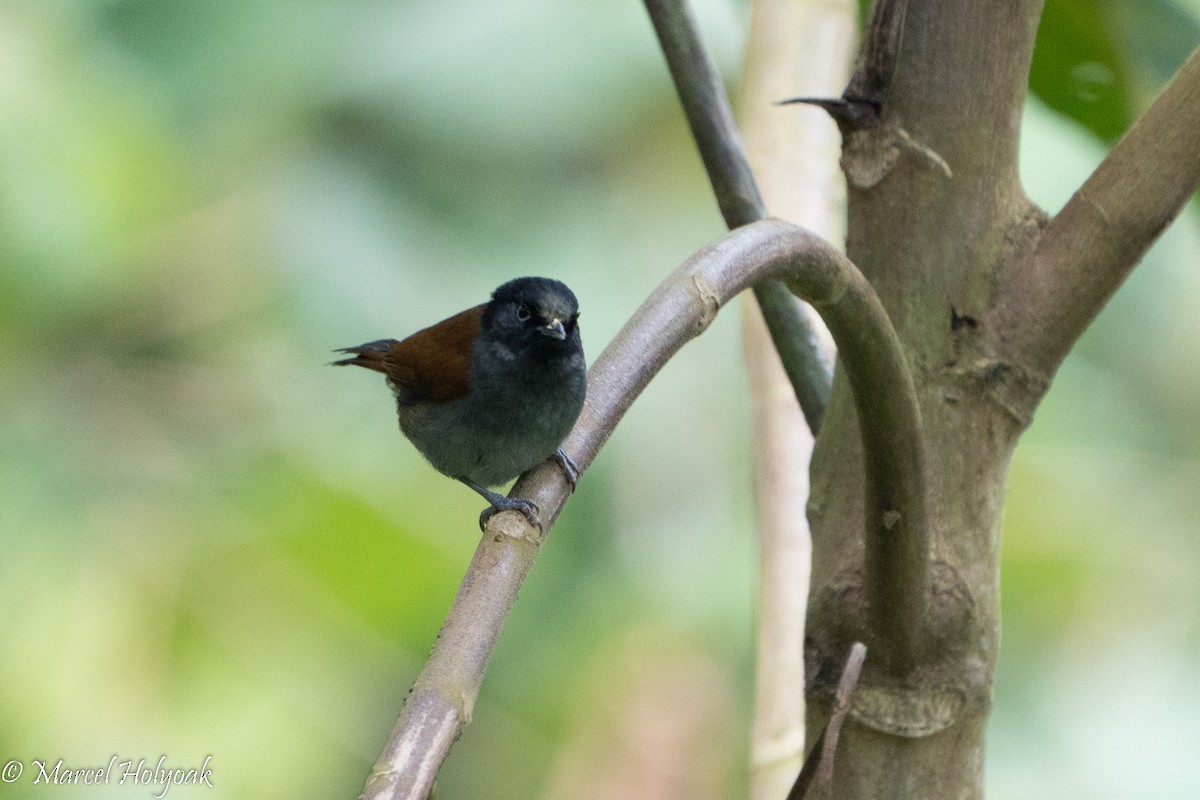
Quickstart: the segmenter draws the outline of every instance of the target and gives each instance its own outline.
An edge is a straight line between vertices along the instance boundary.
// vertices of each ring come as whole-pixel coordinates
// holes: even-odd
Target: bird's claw
[[[465,478],[460,478],[461,481],[489,500],[491,504],[480,513],[479,522],[482,531],[492,516],[501,511],[515,510],[524,515],[531,525],[541,529],[540,513],[536,504],[527,499],[505,497],[489,490]],[[559,464],[572,492],[576,489],[579,477],[579,466],[561,448],[557,448],[549,458]]]
[[[565,477],[573,493],[577,486],[579,475],[579,469],[577,465],[560,447],[552,454],[550,458],[556,461],[561,467]]]
[[[541,525],[538,506],[531,501],[521,498],[506,498],[500,498],[501,502],[495,502],[481,512],[479,520],[480,530],[484,530],[488,521],[498,512],[512,510],[517,511],[523,515],[531,525],[541,529]]]

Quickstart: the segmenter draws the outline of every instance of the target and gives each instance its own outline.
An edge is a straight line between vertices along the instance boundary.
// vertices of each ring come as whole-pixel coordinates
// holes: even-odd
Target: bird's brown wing
[[[413,334],[403,341],[381,340],[341,351],[354,356],[334,363],[341,365],[357,365],[386,374],[396,389],[399,402],[403,404],[444,401],[463,396],[468,392],[468,371],[472,347],[478,334],[485,306],[481,304]]]

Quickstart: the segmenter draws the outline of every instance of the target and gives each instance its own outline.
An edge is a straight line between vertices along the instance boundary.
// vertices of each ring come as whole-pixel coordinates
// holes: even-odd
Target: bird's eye
[[[531,310],[526,304],[520,304],[517,308],[516,314],[519,321],[524,322],[531,320],[532,314]]]

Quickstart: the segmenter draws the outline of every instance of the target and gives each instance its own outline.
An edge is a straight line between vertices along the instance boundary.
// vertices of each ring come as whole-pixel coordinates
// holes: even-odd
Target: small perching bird
[[[491,504],[480,516],[481,528],[497,510],[518,510],[539,527],[538,509],[528,500],[505,497],[487,487],[501,486],[547,458],[556,458],[573,487],[578,469],[560,447],[581,412],[586,392],[586,367],[578,324],[578,302],[567,285],[549,278],[527,277],[513,280],[497,288],[489,302],[467,310],[401,340],[386,339],[336,351],[350,355],[334,365],[355,365],[383,373],[396,398],[400,429],[436,470],[465,484],[483,496]]]

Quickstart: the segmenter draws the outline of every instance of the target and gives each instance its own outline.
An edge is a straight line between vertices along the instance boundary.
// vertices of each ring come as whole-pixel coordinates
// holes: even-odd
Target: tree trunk
[[[1200,169],[1200,49],[1058,215],[1050,220],[1025,198],[1017,172],[1019,126],[1041,2],[1037,0],[913,0],[905,14],[904,2],[878,0],[857,69],[841,102],[826,103],[843,131],[843,166],[849,183],[847,253],[875,288],[900,337],[918,397],[922,433],[912,447],[924,451],[929,543],[928,585],[880,591],[873,575],[888,541],[872,542],[864,505],[866,465],[848,383],[840,369],[816,446],[809,511],[814,551],[807,648],[809,737],[814,740],[828,717],[831,694],[849,644],[860,638],[870,650],[835,765],[833,796],[840,798],[982,798],[984,734],[997,653],[1000,521],[1006,474],[1016,442],[1072,344],[1196,187]],[[909,653],[896,649],[890,603],[910,603],[907,592],[928,592]],[[887,394],[895,388],[881,383],[866,389]]]
[[[828,716],[831,696],[849,645],[855,638],[867,642],[869,655],[837,757],[833,796],[841,798],[959,798],[982,797],[983,741],[998,644],[998,555],[1005,474],[1016,442],[1046,384],[1005,363],[1002,354],[1005,331],[985,324],[1005,262],[1026,256],[1042,219],[1022,193],[1017,173],[1018,131],[1040,3],[1036,0],[914,2],[908,10],[895,73],[879,124],[847,133],[842,156],[849,183],[847,254],[871,281],[892,318],[905,350],[920,402],[927,473],[932,591],[923,647],[915,668],[891,668],[875,643],[863,578],[864,468],[854,404],[840,372],[815,451],[809,514],[814,538],[813,582],[808,623],[809,741],[815,740]]]

